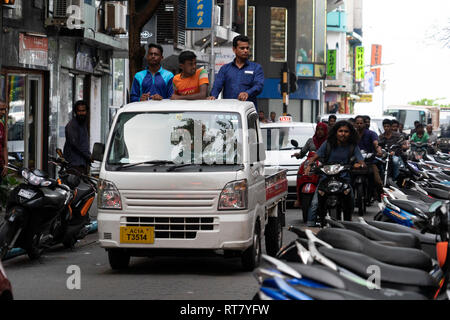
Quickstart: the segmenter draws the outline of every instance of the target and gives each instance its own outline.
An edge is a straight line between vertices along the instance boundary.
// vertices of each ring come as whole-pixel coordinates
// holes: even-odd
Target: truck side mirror
[[[103,159],[104,154],[105,150],[105,145],[102,143],[94,143],[92,155],[92,159],[101,162]]]

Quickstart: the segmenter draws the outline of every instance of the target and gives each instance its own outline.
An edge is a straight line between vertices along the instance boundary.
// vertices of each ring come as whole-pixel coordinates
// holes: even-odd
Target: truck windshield
[[[108,151],[107,164],[111,165],[132,167],[129,165],[166,165],[189,164],[242,164],[242,133],[241,119],[239,113],[215,112],[129,112],[120,114],[113,131],[112,139]]]

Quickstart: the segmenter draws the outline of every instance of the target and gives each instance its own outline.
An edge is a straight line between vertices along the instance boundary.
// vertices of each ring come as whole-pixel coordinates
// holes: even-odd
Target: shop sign
[[[372,46],[371,57],[371,65],[380,65],[381,63],[382,46],[380,45],[373,44]],[[380,83],[380,75],[381,71],[379,67],[375,69],[370,69],[374,72],[375,76],[374,85],[379,87]]]
[[[212,23],[213,1],[211,0],[186,0],[186,29],[212,29]]]
[[[328,50],[327,53],[327,76],[334,78],[336,77],[336,49],[332,49],[334,50]]]
[[[359,82],[360,81],[364,80],[364,48],[365,47],[359,46],[355,48],[355,81]]]
[[[360,98],[358,102],[372,102],[372,94],[362,94],[361,93]]]
[[[27,65],[30,65],[46,67],[48,66],[48,38],[44,37],[26,35],[20,32],[19,37],[19,63]]]

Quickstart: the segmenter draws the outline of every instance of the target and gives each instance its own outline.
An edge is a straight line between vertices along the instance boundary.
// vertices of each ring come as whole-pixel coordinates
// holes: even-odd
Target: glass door
[[[8,82],[7,88],[9,109],[8,116],[8,151],[10,161],[19,166],[24,166],[30,168],[37,168],[42,169],[42,75],[8,74],[7,78]]]

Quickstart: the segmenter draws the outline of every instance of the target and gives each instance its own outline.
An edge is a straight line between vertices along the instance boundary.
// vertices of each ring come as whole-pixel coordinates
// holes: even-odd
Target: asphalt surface
[[[225,258],[221,256],[203,257],[132,257],[129,269],[120,272],[111,270],[106,251],[99,246],[97,233],[92,233],[78,243],[74,249],[66,249],[62,245],[53,247],[37,261],[31,261],[26,254],[2,262],[13,287],[14,298],[20,300],[97,300],[101,299],[112,300],[247,300],[252,298],[259,286],[252,273],[242,271],[239,258]],[[287,210],[286,225],[283,232],[285,244],[295,239],[295,235],[285,229],[290,225],[303,227],[300,209],[291,208]],[[371,206],[365,219],[372,219],[377,210],[375,206]],[[95,218],[95,209],[90,216]],[[317,228],[309,228],[316,232]]]

